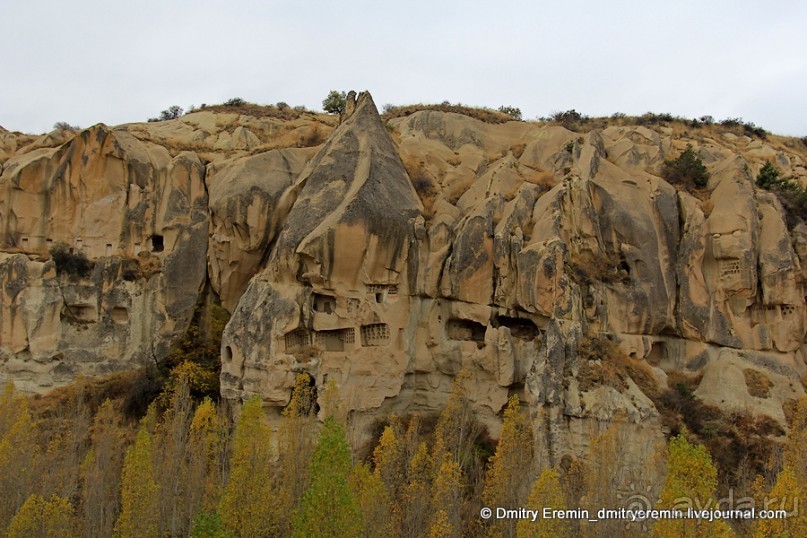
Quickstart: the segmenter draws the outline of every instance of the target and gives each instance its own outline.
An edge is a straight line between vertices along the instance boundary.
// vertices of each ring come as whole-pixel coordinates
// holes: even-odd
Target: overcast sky
[[[378,105],[449,101],[496,108],[504,104],[520,107],[526,120],[573,108],[587,115],[636,114],[652,111],[687,116],[741,117],[776,133],[807,136],[807,1],[570,1],[560,2],[464,1],[354,2],[274,1],[110,1],[0,0],[0,124],[7,129],[35,133],[49,131],[57,120],[85,126],[100,122],[112,125],[148,119],[171,105],[214,104],[236,96],[262,105],[281,101],[318,110],[328,90],[370,90]]]

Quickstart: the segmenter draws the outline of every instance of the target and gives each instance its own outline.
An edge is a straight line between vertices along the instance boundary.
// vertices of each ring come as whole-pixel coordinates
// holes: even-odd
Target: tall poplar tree
[[[230,475],[222,495],[219,512],[224,525],[239,538],[259,538],[278,535],[278,515],[272,501],[275,491],[272,484],[271,465],[272,456],[270,427],[266,423],[260,397],[256,396],[244,403],[236,428],[232,454]]]
[[[159,489],[154,476],[153,449],[153,438],[152,431],[155,420],[155,411],[152,407],[142,421],[134,444],[127,449],[124,461],[121,482],[121,511],[115,526],[115,534],[120,538],[156,538],[159,534]]]
[[[521,411],[518,396],[512,396],[505,411],[500,439],[495,453],[490,459],[483,496],[484,504],[494,510],[498,507],[513,509],[519,508],[526,496],[533,461],[534,445],[533,433],[528,417]],[[491,536],[514,537],[516,532],[516,520],[491,520],[488,528]]]
[[[360,512],[348,483],[348,479],[352,469],[352,460],[344,429],[332,416],[325,420],[312,460],[309,486],[302,499],[300,508],[294,518],[293,527],[293,536],[301,538],[314,537],[352,538],[360,536],[362,527]]]

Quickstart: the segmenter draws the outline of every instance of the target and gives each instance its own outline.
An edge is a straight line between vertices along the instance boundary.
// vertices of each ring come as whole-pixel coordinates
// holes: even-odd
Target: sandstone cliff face
[[[8,150],[0,178],[1,279],[4,291],[0,321],[0,375],[24,382],[26,390],[39,391],[83,374],[159,360],[186,326],[194,306],[210,289],[232,313],[222,344],[222,396],[234,402],[259,393],[268,407],[287,404],[296,372],[309,371],[320,388],[333,381],[359,432],[389,413],[438,413],[459,378],[492,435],[497,436],[500,412],[510,394],[520,394],[541,427],[540,440],[548,457],[584,452],[591,432],[617,417],[630,426],[637,459],[662,435],[653,393],[667,388],[668,375],[700,377],[696,396],[719,407],[766,415],[784,425],[787,402],[803,394],[807,226],[789,228],[777,197],[755,187],[753,180],[766,159],[802,185],[807,184],[804,149],[776,136],[765,142],[714,130],[685,132],[681,126],[612,126],[583,133],[517,121],[493,126],[459,114],[425,110],[384,123],[369,94],[351,95],[342,123],[332,132],[327,122],[310,115],[290,121],[202,111],[170,122],[91,128],[63,141],[47,138]],[[659,178],[660,165],[692,143],[712,175],[707,187],[689,192]],[[46,248],[59,240],[85,252],[96,262],[92,275],[79,280],[57,275]],[[749,375],[768,379],[764,395],[749,385]],[[330,134],[322,146],[298,147],[319,141],[314,132]]]
[[[208,201],[203,182],[204,167],[195,154],[182,153],[172,158],[163,147],[141,142],[129,134],[99,126],[84,130],[59,147],[38,149],[9,158],[0,177],[0,226],[4,248],[19,255],[5,255],[0,265],[4,290],[0,347],[4,370],[29,391],[70,381],[78,374],[94,374],[146,364],[165,355],[172,341],[184,333],[206,277],[206,247],[208,236]],[[52,261],[46,261],[49,250],[61,242],[95,260],[93,271],[85,277],[57,275]]]

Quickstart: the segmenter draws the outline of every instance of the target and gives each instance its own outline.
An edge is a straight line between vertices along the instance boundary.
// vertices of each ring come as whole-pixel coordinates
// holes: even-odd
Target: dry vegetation
[[[396,118],[408,116],[417,112],[426,110],[461,114],[481,121],[486,123],[497,124],[503,123],[514,120],[513,116],[493,109],[478,107],[472,107],[460,104],[452,104],[445,102],[440,104],[418,104],[386,107],[381,117],[386,121]]]

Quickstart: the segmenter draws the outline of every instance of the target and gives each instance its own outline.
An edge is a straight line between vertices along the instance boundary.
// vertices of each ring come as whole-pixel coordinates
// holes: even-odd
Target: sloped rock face
[[[800,142],[772,136],[765,142],[713,129],[685,131],[679,126],[611,126],[580,134],[559,126],[514,122],[492,125],[462,115],[425,109],[384,123],[369,94],[351,95],[341,124],[332,132],[333,118],[300,113],[292,120],[204,110],[166,122],[52,133],[39,138],[0,131],[0,286],[0,375],[34,392],[71,381],[77,374],[128,368],[161,359],[186,328],[195,305],[209,293],[233,313],[222,340],[222,396],[234,404],[259,393],[268,409],[287,404],[297,372],[309,371],[320,389],[333,381],[357,431],[356,442],[390,412],[438,414],[459,379],[492,437],[498,436],[501,410],[510,395],[519,394],[534,418],[544,456],[555,462],[565,454],[585,455],[591,434],[617,419],[627,427],[629,452],[640,461],[662,436],[657,395],[668,389],[668,375],[700,380],[694,395],[723,409],[769,416],[784,426],[789,401],[803,394],[807,225],[790,226],[778,198],[753,184],[764,161],[773,161],[788,178],[807,187],[806,157]],[[663,161],[676,156],[691,143],[712,173],[703,190],[671,185],[659,177]],[[60,241],[88,255],[95,267],[83,278],[57,273],[47,251]]]
[[[784,423],[783,404],[802,393],[804,322],[803,262],[776,198],[754,188],[748,157],[710,141],[699,149],[713,176],[708,186],[694,197],[657,176],[661,163],[681,149],[667,131],[624,126],[580,135],[558,127],[536,129],[520,123],[491,126],[457,115],[424,110],[389,123],[400,138],[396,154],[368,96],[361,96],[354,111],[307,166],[280,204],[291,208],[264,270],[253,279],[225,331],[222,380],[223,396],[236,401],[258,393],[270,407],[287,404],[296,372],[312,372],[318,386],[335,380],[343,406],[364,426],[390,412],[438,413],[458,377],[493,435],[497,434],[498,414],[511,393],[522,394],[537,419],[545,421],[540,440],[548,458],[583,452],[599,424],[619,419],[632,427],[636,458],[641,458],[661,436],[659,413],[648,394],[666,389],[667,373],[704,377],[697,396],[725,408],[754,409]],[[765,398],[751,395],[742,375],[733,374],[732,390],[718,388],[724,368],[765,370],[774,387]],[[605,340],[618,350],[610,355],[588,356],[580,350]],[[626,368],[611,379],[602,373],[615,361]],[[408,179],[397,155],[406,163]]]
[[[165,356],[172,341],[184,333],[206,278],[206,247],[208,235],[207,194],[203,184],[204,166],[194,154],[183,153],[172,158],[164,148],[141,142],[130,135],[100,125],[83,131],[56,149],[37,149],[7,160],[0,181],[0,226],[4,250],[20,253],[0,259],[4,297],[0,318],[3,329],[0,345],[4,373],[20,383],[24,390],[36,390],[71,381],[76,375],[101,373],[149,364]],[[95,261],[93,270],[87,275],[57,275],[54,263],[46,260],[50,249],[61,243]]]

